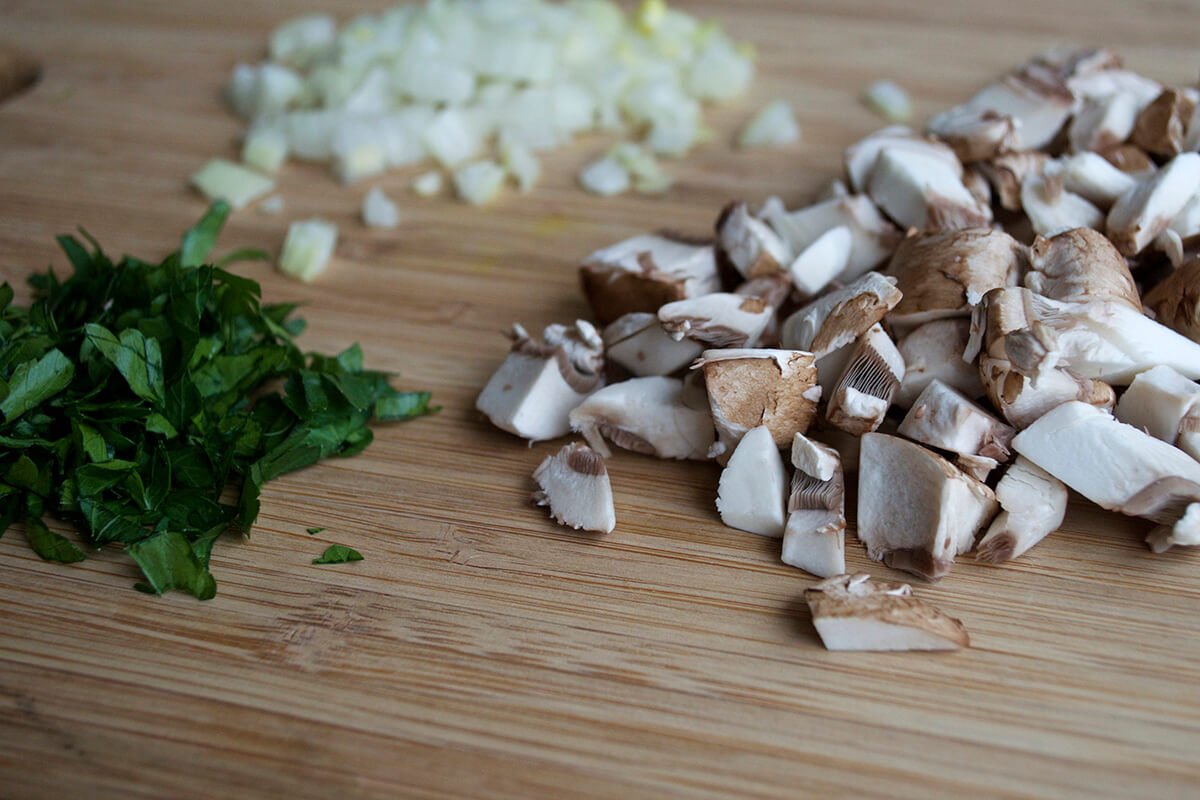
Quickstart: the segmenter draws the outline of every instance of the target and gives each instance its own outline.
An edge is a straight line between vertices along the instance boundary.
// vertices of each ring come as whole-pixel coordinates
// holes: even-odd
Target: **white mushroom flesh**
[[[940,380],[971,398],[983,397],[984,391],[979,369],[971,362],[963,358],[971,327],[970,319],[940,319],[926,323],[914,329],[898,341],[897,348],[905,362],[906,370],[894,400],[897,406],[907,409],[934,379]]]
[[[619,318],[605,328],[606,357],[609,361],[622,367],[637,377],[643,377],[672,374],[693,362],[702,352],[704,346],[690,339],[676,340],[664,331],[655,313],[635,312]]]
[[[977,550],[977,559],[986,563],[997,563],[1017,558],[1061,526],[1067,510],[1068,491],[1063,483],[1024,457],[1019,456],[997,484],[996,496],[1002,510],[980,541]]]
[[[778,538],[784,535],[785,515],[786,474],[784,464],[770,431],[764,425],[749,431],[741,439],[721,474],[718,487],[717,508],[724,523],[729,526],[768,537]]]
[[[658,318],[666,332],[677,342],[686,338],[711,347],[754,347],[774,316],[774,308],[759,298],[742,296],[734,293],[712,293],[702,296],[668,303],[658,309]]]
[[[869,433],[863,436],[859,464],[858,521],[857,533],[872,558],[934,581],[948,573],[956,556],[966,552],[972,547],[976,533],[991,520],[997,509],[996,497],[986,485],[964,474],[943,458],[915,443],[882,433]]]
[[[611,486],[603,457],[584,444],[572,443],[544,460],[532,475],[539,488],[531,498],[535,504],[548,507],[551,515],[559,524],[573,528],[608,533],[614,529],[616,522]]]
[[[571,429],[583,434],[591,447],[607,458],[611,453],[604,439],[624,449],[665,459],[706,459],[715,437],[711,416],[707,408],[693,406],[686,401],[683,380],[665,377],[646,377],[632,379],[608,386],[591,395],[571,411],[569,419]]]
[[[1106,222],[1108,235],[1122,254],[1132,256],[1140,252],[1172,223],[1195,194],[1200,183],[1200,153],[1184,153],[1176,157],[1153,176],[1125,194],[1113,205]]]
[[[1009,447],[1015,431],[972,401],[941,381],[933,380],[917,399],[899,427],[898,432],[902,435],[928,445],[963,455],[979,455],[999,461],[1006,460],[1010,451]]]

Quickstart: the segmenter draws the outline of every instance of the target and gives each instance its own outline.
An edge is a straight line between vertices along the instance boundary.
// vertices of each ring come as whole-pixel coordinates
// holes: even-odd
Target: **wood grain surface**
[[[963,558],[948,578],[917,591],[966,623],[975,647],[958,655],[841,655],[822,650],[800,595],[811,580],[778,561],[778,543],[722,527],[713,509],[717,467],[615,455],[610,465],[619,527],[605,538],[568,533],[525,504],[532,468],[560,443],[527,446],[478,419],[473,397],[507,350],[499,331],[517,319],[532,329],[584,313],[573,268],[591,250],[653,226],[704,233],[726,199],[807,201],[837,172],[842,147],[881,124],[857,100],[868,81],[889,76],[911,89],[922,118],[959,100],[1006,67],[1062,40],[1116,46],[1132,67],[1171,84],[1196,81],[1200,5],[1193,0],[679,2],[759,45],[761,74],[751,96],[710,116],[721,136],[671,168],[679,180],[666,196],[595,200],[574,187],[572,175],[608,143],[592,138],[547,158],[548,177],[529,197],[511,194],[486,211],[405,195],[414,169],[376,181],[402,202],[398,231],[368,232],[355,219],[366,185],[341,187],[324,169],[289,165],[280,182],[287,212],[277,218],[246,209],[233,217],[221,247],[279,246],[288,221],[320,214],[342,226],[336,261],[316,285],[294,284],[262,264],[244,267],[272,300],[306,301],[306,348],[337,350],[359,340],[371,366],[401,372],[403,388],[431,388],[444,410],[433,418],[382,428],[365,455],[308,469],[267,486],[260,527],[249,541],[222,540],[212,556],[220,593],[211,602],[137,594],[130,561],[108,550],[70,567],[41,563],[16,530],[0,540],[0,798],[782,797],[931,798],[996,797],[1184,798],[1200,796],[1200,550],[1152,555],[1140,541],[1148,526],[1074,503],[1064,528],[1017,562],[996,569]],[[234,156],[239,126],[219,97],[231,66],[261,55],[269,29],[291,13],[339,6],[343,16],[381,4],[299,0],[0,0],[0,36],[43,62],[43,81],[0,108],[0,276],[18,286],[32,269],[65,265],[52,238],[81,224],[116,253],[165,254],[206,205],[186,188],[186,176],[212,155]],[[801,145],[737,155],[727,141],[759,105],[777,96],[794,101],[805,133]],[[360,549],[366,561],[323,568],[309,562],[334,541]],[[904,580],[869,560],[851,539],[849,567]]]

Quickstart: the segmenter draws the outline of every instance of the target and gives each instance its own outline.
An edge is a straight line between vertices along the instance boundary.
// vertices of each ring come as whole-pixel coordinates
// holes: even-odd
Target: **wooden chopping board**
[[[610,465],[620,524],[609,537],[574,536],[526,505],[531,471],[558,443],[530,447],[479,420],[473,397],[507,350],[499,331],[518,319],[531,329],[584,314],[573,267],[589,251],[651,227],[706,233],[724,201],[780,194],[792,207],[808,201],[837,171],[842,147],[881,124],[856,99],[867,82],[887,76],[911,89],[923,120],[1035,52],[1064,40],[1116,46],[1131,67],[1173,85],[1195,81],[1200,8],[1193,0],[964,1],[680,2],[760,47],[760,76],[751,97],[711,115],[719,137],[671,169],[679,181],[665,197],[590,198],[574,187],[572,175],[608,143],[593,138],[547,158],[547,178],[530,196],[509,195],[486,211],[405,195],[413,170],[376,181],[402,202],[397,232],[366,231],[355,219],[366,184],[343,188],[321,168],[289,165],[280,181],[286,214],[237,213],[221,245],[278,247],[289,220],[321,215],[342,226],[336,262],[315,286],[294,284],[261,265],[243,267],[273,301],[306,301],[304,347],[336,351],[359,340],[372,367],[400,371],[404,388],[432,388],[443,412],[427,420],[381,428],[365,455],[308,469],[267,486],[260,525],[250,540],[220,542],[211,561],[220,591],[213,601],[136,594],[131,563],[115,551],[70,567],[41,563],[15,530],[0,540],[0,798],[358,797],[1054,797],[1175,798],[1200,796],[1200,551],[1152,555],[1140,541],[1148,526],[1075,502],[1063,529],[1016,562],[997,569],[963,558],[948,578],[916,589],[968,625],[975,647],[958,655],[841,655],[822,650],[801,597],[809,577],[778,562],[778,543],[723,527],[713,511],[717,468],[616,455]],[[219,99],[232,64],[260,57],[269,29],[289,15],[335,4],[303,1],[0,0],[0,36],[41,58],[42,83],[0,108],[0,276],[17,286],[31,270],[64,265],[52,237],[82,224],[114,253],[165,254],[206,205],[186,188],[186,176],[212,155],[233,156],[239,125]],[[805,132],[802,145],[751,154],[732,153],[729,138],[759,105],[777,96],[793,100]],[[365,562],[318,568],[309,562],[333,541],[360,549]],[[849,540],[849,568],[906,580],[871,561]]]

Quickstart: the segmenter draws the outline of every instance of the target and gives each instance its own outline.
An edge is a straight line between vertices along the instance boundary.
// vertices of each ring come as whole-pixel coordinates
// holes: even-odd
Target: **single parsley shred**
[[[184,238],[181,249],[158,264],[127,256],[115,263],[84,233],[91,250],[69,235],[58,239],[74,271],[63,281],[52,270],[29,278],[36,294],[30,308],[15,306],[12,287],[0,284],[0,535],[21,521],[32,550],[47,561],[70,563],[85,559],[82,549],[43,523],[46,513],[75,525],[92,548],[120,544],[141,570],[144,580],[135,587],[154,594],[176,589],[207,600],[217,592],[208,564],[214,543],[233,527],[248,535],[257,518],[264,483],[327,457],[356,455],[372,442],[371,422],[412,419],[432,412],[427,392],[401,392],[390,386],[388,374],[366,370],[358,344],[335,356],[302,352],[293,341],[305,326],[290,304],[263,305],[259,284],[223,269],[231,260],[265,257],[257,251],[239,251],[212,265],[208,259],[230,207],[217,202]],[[362,559],[362,555],[341,546],[329,548],[320,564]],[[222,493],[230,485],[241,488],[238,503],[222,502]]]
[[[364,560],[364,557],[357,551],[351,548],[340,545],[331,545],[320,558],[313,560],[312,564],[339,564]]]

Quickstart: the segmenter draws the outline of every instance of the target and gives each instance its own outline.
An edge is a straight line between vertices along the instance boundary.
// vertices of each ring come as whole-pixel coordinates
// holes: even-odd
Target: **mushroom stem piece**
[[[1019,434],[1013,441],[1014,449],[1047,472],[1102,508],[1134,516],[1141,516],[1162,524],[1175,525],[1184,517],[1188,505],[1200,500],[1200,463],[1178,449],[1087,404],[1070,401],[1050,411]]]
[[[826,649],[850,651],[922,651],[956,650],[969,646],[969,637],[961,622],[948,616],[932,605],[913,596],[910,585],[873,579],[864,573],[853,575],[839,575],[826,579],[805,591],[805,598],[812,612],[814,625]]]
[[[940,380],[933,380],[918,398],[897,430],[900,434],[925,444],[963,455],[979,455],[1001,462],[1006,461],[1010,453],[1009,446],[1016,431]]]

